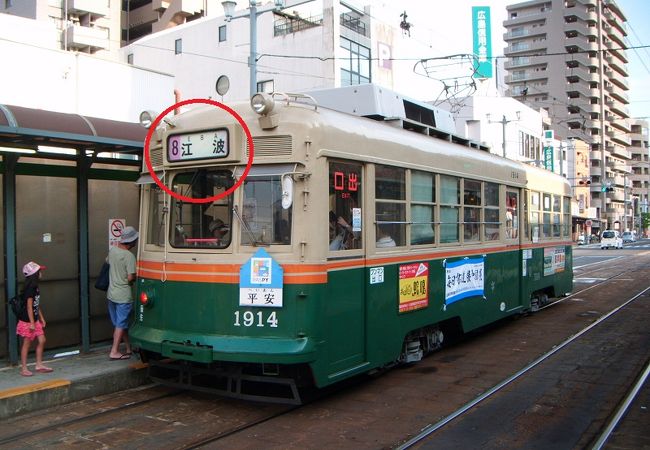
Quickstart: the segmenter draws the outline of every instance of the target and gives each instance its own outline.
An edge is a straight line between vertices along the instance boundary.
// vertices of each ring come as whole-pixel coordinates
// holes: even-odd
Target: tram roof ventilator
[[[391,90],[372,84],[364,84],[337,88],[316,90],[306,93],[315,99],[319,105],[337,111],[385,122],[391,125],[483,151],[489,151],[489,147],[455,134],[455,124],[451,113],[445,110],[433,106],[401,95]]]

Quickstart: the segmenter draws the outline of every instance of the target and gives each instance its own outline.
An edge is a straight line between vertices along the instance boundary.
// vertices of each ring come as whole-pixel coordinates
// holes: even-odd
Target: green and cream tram
[[[211,105],[202,105],[180,115],[168,117],[152,134],[148,155],[151,171],[144,170],[135,322],[129,335],[156,378],[178,385],[216,391],[231,396],[298,402],[297,387],[305,385],[325,386],[352,376],[419,359],[441,345],[448,333],[469,331],[511,315],[536,309],[550,298],[568,293],[572,287],[570,186],[564,179],[549,172],[495,156],[483,150],[437,138],[427,126],[413,128],[409,121],[390,122],[354,116],[321,107],[307,97],[257,94],[250,103],[230,105],[249,128],[254,150],[249,168],[250,147],[247,133],[231,113]],[[215,201],[195,202],[187,200],[211,198]]]

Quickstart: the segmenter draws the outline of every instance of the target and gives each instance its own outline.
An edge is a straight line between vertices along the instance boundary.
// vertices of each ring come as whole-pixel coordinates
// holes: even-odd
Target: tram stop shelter
[[[113,219],[138,227],[139,190],[136,184],[141,166],[143,144],[147,130],[137,124],[9,105],[0,105],[0,163],[2,215],[0,226],[3,236],[0,246],[4,256],[0,261],[3,278],[4,308],[0,308],[0,359],[14,363],[18,361],[18,342],[15,334],[16,318],[8,309],[8,300],[17,294],[23,281],[22,266],[30,260],[46,266],[40,284],[42,310],[47,321],[46,336],[46,351],[54,349],[89,351],[92,345],[112,338],[112,326],[107,312],[105,292],[94,289],[94,280],[107,254],[109,246],[109,221]]]

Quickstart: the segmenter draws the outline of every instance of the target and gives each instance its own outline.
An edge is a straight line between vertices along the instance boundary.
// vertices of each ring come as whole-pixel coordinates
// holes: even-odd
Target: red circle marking
[[[144,145],[144,156],[146,165],[150,175],[156,184],[167,193],[178,200],[191,203],[207,203],[216,201],[234,192],[243,182],[247,176],[251,168],[254,154],[254,146],[252,136],[249,129],[240,115],[231,108],[219,102],[208,99],[188,99],[177,103],[171,106],[158,115],[149,128]],[[239,180],[230,188],[222,193],[211,197],[201,198],[188,197],[174,192],[162,183],[155,173],[151,164],[149,150],[152,135],[160,121],[170,112],[184,105],[202,103],[211,105],[222,109],[231,114],[237,120],[244,130],[247,138],[249,149],[249,156],[247,165]]]

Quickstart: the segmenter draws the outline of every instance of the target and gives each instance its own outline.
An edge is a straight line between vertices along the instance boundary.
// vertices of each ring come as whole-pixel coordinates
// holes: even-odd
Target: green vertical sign
[[[554,150],[553,146],[549,145],[544,147],[544,168],[552,172],[554,171]]]
[[[493,71],[491,45],[490,7],[485,6],[472,7],[473,51],[475,60],[474,61],[475,72],[473,78],[491,78],[493,75]]]

